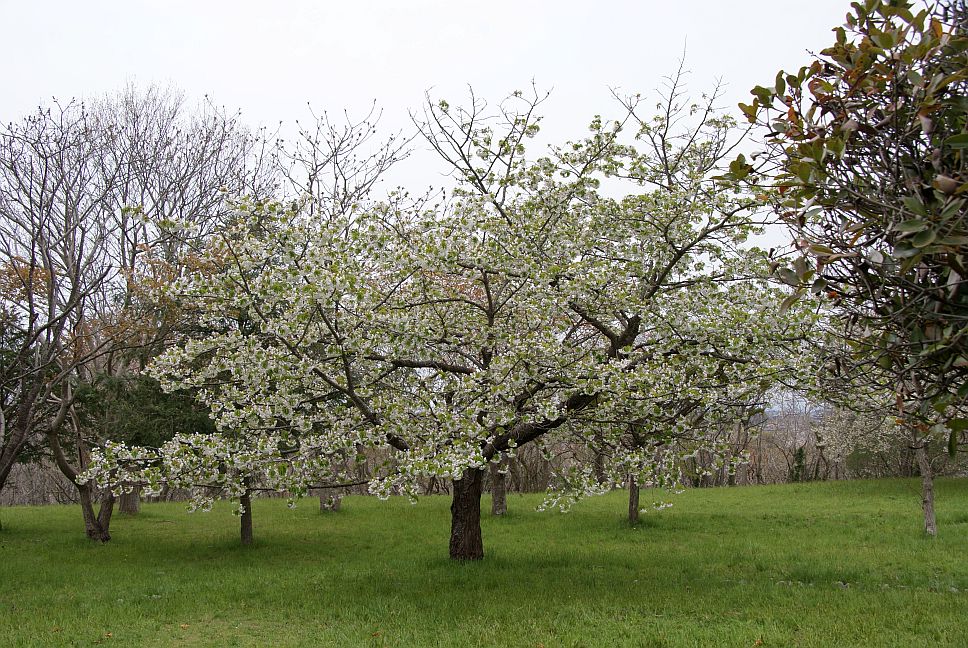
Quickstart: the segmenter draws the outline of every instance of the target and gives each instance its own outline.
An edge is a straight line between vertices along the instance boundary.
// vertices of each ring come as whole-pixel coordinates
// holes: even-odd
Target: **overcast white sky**
[[[719,78],[729,85],[723,104],[733,108],[755,84],[769,85],[778,68],[795,69],[807,61],[806,49],[818,50],[832,42],[831,28],[842,23],[849,0],[679,0],[519,1],[405,0],[312,1],[132,0],[111,2],[92,0],[0,0],[4,37],[0,41],[3,81],[0,85],[0,121],[14,120],[48,99],[93,96],[121,88],[125,83],[174,85],[194,100],[208,93],[217,103],[243,111],[244,120],[254,127],[307,117],[307,101],[317,110],[361,112],[375,99],[384,110],[383,126],[394,129],[409,126],[408,110],[418,109],[427,89],[458,104],[470,83],[478,95],[495,100],[534,81],[554,93],[546,108],[546,130],[560,137],[578,137],[592,114],[616,112],[609,88],[648,94],[673,70],[685,46],[691,88],[698,94]]]

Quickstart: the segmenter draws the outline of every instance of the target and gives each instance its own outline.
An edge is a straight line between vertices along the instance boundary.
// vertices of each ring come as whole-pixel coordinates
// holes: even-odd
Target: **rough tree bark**
[[[135,484],[130,492],[122,493],[118,500],[119,508],[119,512],[126,515],[137,515],[140,511],[140,493],[141,487]]]
[[[484,555],[480,519],[480,505],[483,488],[484,471],[480,469],[465,469],[461,479],[453,482],[454,490],[451,507],[452,519],[450,543],[450,559],[463,561],[483,559]]]
[[[628,519],[631,524],[636,524],[639,520],[639,504],[640,488],[634,476],[629,476],[628,483],[629,496]]]
[[[251,545],[253,542],[253,527],[252,514],[251,491],[246,490],[240,498],[240,504],[242,508],[240,527],[241,541],[241,545]]]
[[[505,458],[498,463],[490,463],[489,467],[490,477],[490,488],[492,496],[492,505],[491,509],[492,515],[501,516],[507,514],[507,503],[506,499],[507,491],[507,476],[505,473],[509,459]]]
[[[916,449],[916,456],[922,479],[922,505],[924,516],[924,524],[926,534],[933,537],[936,536],[937,529],[934,505],[933,476],[933,470],[925,448],[923,445]]]

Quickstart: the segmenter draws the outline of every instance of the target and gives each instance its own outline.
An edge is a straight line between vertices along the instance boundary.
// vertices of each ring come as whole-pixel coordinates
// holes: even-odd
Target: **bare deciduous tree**
[[[26,444],[43,437],[55,463],[73,483],[85,468],[92,438],[112,431],[85,429],[74,395],[78,383],[90,383],[97,375],[136,371],[171,331],[167,315],[139,298],[139,282],[158,277],[160,263],[168,273],[177,273],[178,254],[192,237],[203,237],[217,227],[225,213],[225,194],[268,193],[273,181],[265,158],[263,141],[243,128],[237,118],[211,106],[197,113],[187,112],[180,94],[154,87],[142,92],[130,86],[118,95],[91,102],[55,102],[0,130],[0,238],[6,358],[0,374],[3,398],[0,420],[0,490]],[[87,535],[106,542],[114,497],[105,494],[100,514],[94,514],[91,486],[78,483]]]

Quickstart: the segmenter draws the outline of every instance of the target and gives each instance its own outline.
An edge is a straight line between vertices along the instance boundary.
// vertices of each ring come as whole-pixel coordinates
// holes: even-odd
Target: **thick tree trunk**
[[[106,491],[102,497],[97,519],[99,526],[103,529],[106,534],[109,530],[110,524],[112,518],[116,500],[113,494]]]
[[[507,514],[507,503],[506,499],[507,491],[507,476],[504,471],[506,470],[508,459],[504,458],[497,464],[491,463],[489,468],[490,474],[490,488],[492,496],[492,505],[491,509],[492,515],[501,516]]]
[[[937,532],[937,527],[934,506],[933,475],[933,471],[925,448],[923,446],[916,449],[916,456],[922,479],[922,503],[924,518],[925,531],[927,535],[934,537]]]
[[[483,487],[484,470],[478,469],[467,469],[460,480],[453,480],[454,491],[451,505],[452,521],[450,543],[450,558],[454,560],[482,560],[484,555],[480,519],[480,504]]]
[[[240,498],[240,504],[242,508],[241,519],[241,545],[251,545],[253,541],[252,504],[250,491],[247,490]]]
[[[119,499],[119,512],[126,515],[137,515],[140,511],[140,493],[141,487],[135,484],[130,492],[122,493]]]
[[[639,520],[639,504],[640,488],[634,476],[629,476],[628,483],[629,496],[628,519],[631,524],[636,524]]]

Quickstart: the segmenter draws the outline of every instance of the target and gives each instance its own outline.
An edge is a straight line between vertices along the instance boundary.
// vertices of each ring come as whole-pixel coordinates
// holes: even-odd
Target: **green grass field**
[[[289,511],[282,500],[257,500],[254,506],[256,545],[245,549],[238,545],[238,521],[226,504],[209,513],[187,513],[183,504],[146,505],[138,518],[115,518],[112,542],[101,547],[84,539],[79,512],[75,507],[19,507],[0,510],[0,645],[209,646],[756,646],[968,646],[968,480],[942,480],[938,486],[939,536],[933,541],[922,536],[916,481],[867,481],[689,491],[674,499],[675,505],[632,528],[623,519],[625,501],[622,492],[583,502],[569,514],[535,512],[538,496],[510,496],[508,517],[484,520],[486,558],[482,563],[456,564],[447,559],[449,500],[441,497],[381,502],[372,498],[348,498],[341,513],[320,514],[312,499]]]

